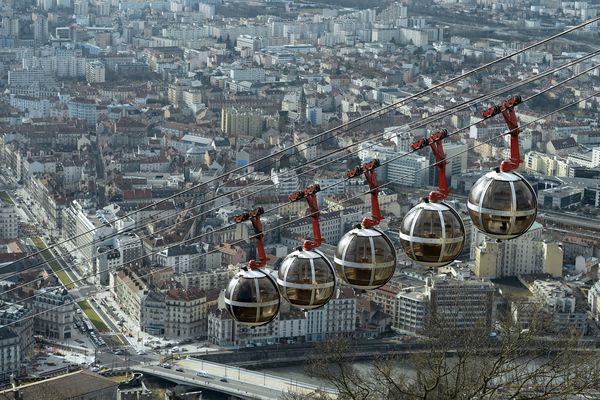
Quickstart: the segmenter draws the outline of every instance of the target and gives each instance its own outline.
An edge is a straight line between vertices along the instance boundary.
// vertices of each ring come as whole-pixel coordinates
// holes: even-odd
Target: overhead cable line
[[[466,77],[520,54],[589,25],[600,21],[600,16],[583,22],[568,29],[534,43],[512,53],[489,62],[448,80],[416,93],[394,103],[364,115],[353,120],[322,132],[313,137],[301,141],[291,147],[297,147],[310,142],[317,138],[322,137],[337,130],[359,122],[369,117],[374,116],[378,117],[394,110],[399,106],[431,92],[458,81]],[[235,169],[218,177],[212,178],[205,182],[192,186],[158,201],[123,215],[112,221],[112,223],[122,220],[142,211],[149,210],[158,205],[173,199],[184,194],[195,190],[232,174],[242,171],[250,166],[255,165],[270,158],[271,157],[286,153],[290,148],[285,148],[274,153],[256,160],[244,166]],[[71,238],[55,243],[43,250],[39,250],[21,258],[21,260],[33,257],[42,253],[43,251],[52,249],[73,239],[83,236],[96,230],[104,226],[109,228],[110,224],[107,223],[80,233]]]
[[[412,125],[409,122],[409,128],[401,127],[391,131],[383,133],[357,143],[352,143],[309,162],[309,164],[317,164],[320,160],[325,159],[365,142],[370,142],[391,133],[397,134],[399,129],[403,133],[407,133],[453,114],[458,111],[471,107],[475,103],[492,98],[500,94],[505,93],[532,82],[542,79],[563,69],[568,68],[600,54],[600,49],[582,57],[555,68],[533,76],[521,81],[516,82],[487,94],[478,96],[472,99],[439,112]],[[213,208],[187,218],[142,237],[144,239],[169,230],[178,225],[197,218],[219,209],[220,207]],[[230,193],[224,193],[204,202],[184,209],[179,212],[190,211],[201,207],[222,197],[226,197],[243,190],[239,189]],[[18,275],[23,272],[56,260],[63,257],[57,256],[51,259],[46,259],[7,276],[5,279]],[[598,68],[594,66],[583,71],[539,93],[531,98],[548,91]],[[134,231],[140,232],[144,227],[136,229],[127,229],[123,231],[117,231],[103,238],[104,240]],[[239,201],[264,191],[275,185],[271,184],[262,188],[231,201]],[[319,169],[339,160],[335,159],[323,164],[319,164],[311,169],[301,172],[297,177]],[[353,155],[377,145],[381,142],[377,141],[346,155]],[[269,181],[269,179],[248,184],[245,189],[256,186]],[[92,241],[74,248],[79,251],[84,247],[90,245]],[[303,169],[306,165],[291,170],[295,172]],[[165,219],[154,220],[155,223],[172,217],[168,215]],[[96,257],[93,256],[83,261],[91,261]],[[462,129],[467,129],[477,124],[477,122]],[[54,272],[66,271],[66,267]],[[48,248],[43,251],[52,249]]]
[[[534,120],[520,126],[520,128],[531,125],[547,118],[557,113],[589,99],[600,96],[600,91],[579,100],[570,103],[562,107],[537,118]],[[61,305],[52,307],[25,317],[20,318],[4,325],[5,326],[10,326],[46,313],[65,306],[66,305],[72,305],[78,302],[88,300],[85,298],[79,298]],[[312,215],[307,215],[296,220],[287,222],[276,227],[264,230],[263,233],[269,232],[291,224],[311,216]],[[497,139],[511,132],[504,132],[504,133],[497,135],[485,142],[480,143],[470,147],[467,151],[472,150],[486,143]],[[138,278],[142,279],[158,272],[163,271],[172,267],[166,267],[156,271],[152,271],[146,274],[138,275]],[[104,288],[88,293],[88,297],[92,296],[111,289],[110,287],[108,288]],[[348,202],[369,193],[369,190],[351,198],[346,199],[342,202]],[[247,239],[240,239],[233,244],[245,242]],[[462,154],[456,154],[447,158],[448,161],[455,157]],[[438,164],[435,163],[421,170],[424,170]],[[394,182],[389,182],[380,186],[386,186]],[[200,255],[205,256],[211,253],[207,253]],[[15,302],[16,305],[23,301]],[[250,236],[249,240],[254,236]]]
[[[600,95],[600,91],[561,107],[520,126],[519,129],[535,124],[557,113],[565,110],[575,105]],[[445,159],[447,161],[459,156],[482,145],[493,141],[510,133],[511,132],[504,132],[484,141],[479,143],[463,151],[457,153]],[[267,233],[290,225],[312,216],[309,214],[281,224],[272,228],[264,230],[261,234]],[[57,308],[63,307],[66,304],[48,309],[38,313],[17,320],[5,325],[6,326],[15,324],[22,320],[34,317]],[[173,268],[169,266],[137,276],[141,279],[149,276]],[[107,268],[76,280],[73,283],[81,282],[88,278],[111,271]],[[340,203],[345,203],[361,197],[370,192],[370,190],[344,200]],[[195,257],[189,259],[191,260],[209,255],[218,251],[213,249],[213,251],[201,254]],[[88,296],[100,293],[110,289],[110,287],[97,290],[87,294]],[[250,236],[246,239],[240,239],[231,243],[234,245],[242,243],[255,236]],[[350,178],[344,178],[344,179],[322,189],[330,188],[344,182]],[[546,90],[523,100],[523,103],[546,92]],[[379,189],[397,182],[393,181],[379,185]],[[440,162],[436,162],[416,172],[420,172],[438,164]],[[19,304],[29,300],[31,297],[14,302],[13,304]],[[460,131],[467,129],[466,126],[451,134],[453,135]],[[189,241],[194,240],[205,235],[204,234],[187,240]],[[384,165],[394,160],[387,160],[379,165]],[[271,212],[281,206],[277,206],[264,213]],[[71,305],[85,298],[71,301]],[[150,255],[143,255],[137,259],[142,259]],[[406,153],[401,156],[404,156],[412,153]],[[233,224],[226,227],[230,227],[236,224]],[[551,89],[556,87],[555,84]]]

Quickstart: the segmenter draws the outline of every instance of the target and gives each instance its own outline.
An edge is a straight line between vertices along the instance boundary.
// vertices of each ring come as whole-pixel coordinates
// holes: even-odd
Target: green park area
[[[60,265],[55,259],[53,255],[47,248],[46,244],[41,239],[37,237],[30,238],[38,250],[42,250],[41,254],[44,259],[50,266],[53,271],[57,276],[59,280],[67,289],[71,289],[75,287],[74,283],[67,273],[62,269]]]
[[[14,205],[14,203],[10,196],[4,191],[0,191],[0,200],[9,205]]]
[[[87,300],[77,302],[79,306],[94,325],[99,332],[104,333],[109,331],[108,327],[92,307]]]

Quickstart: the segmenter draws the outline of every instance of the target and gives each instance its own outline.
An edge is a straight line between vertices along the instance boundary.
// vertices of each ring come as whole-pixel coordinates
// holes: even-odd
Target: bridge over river
[[[245,399],[267,400],[279,399],[286,393],[308,394],[319,390],[330,394],[332,399],[337,398],[335,390],[317,386],[295,380],[286,379],[255,371],[250,371],[243,368],[230,366],[202,360],[189,358],[177,361],[168,369],[158,365],[142,365],[133,367],[134,370],[179,384],[188,386],[208,389]],[[207,374],[197,374],[204,370]]]

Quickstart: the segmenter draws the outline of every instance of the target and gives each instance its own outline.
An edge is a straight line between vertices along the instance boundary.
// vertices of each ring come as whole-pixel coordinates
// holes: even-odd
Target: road
[[[183,383],[194,384],[217,391],[251,399],[278,399],[286,393],[297,393],[307,395],[317,390],[321,390],[331,393],[335,393],[333,389],[329,389],[294,380],[286,379],[263,373],[200,360],[186,359],[174,363],[170,369],[154,365],[148,365],[137,367],[135,369],[171,380]],[[206,371],[209,377],[197,376],[198,371]]]

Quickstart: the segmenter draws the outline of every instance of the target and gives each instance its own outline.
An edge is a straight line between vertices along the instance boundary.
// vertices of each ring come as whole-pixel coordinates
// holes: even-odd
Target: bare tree
[[[320,344],[316,353],[307,361],[306,370],[309,375],[322,379],[339,391],[339,400],[408,399],[538,399],[598,398],[600,394],[600,371],[595,348],[577,332],[563,332],[559,334],[552,332],[550,321],[542,312],[535,312],[530,320],[528,329],[523,329],[511,317],[501,322],[499,337],[490,337],[490,327],[476,325],[459,329],[455,326],[443,326],[431,320],[428,326],[429,339],[424,344],[425,348],[404,356],[382,355],[375,358],[366,370],[359,370],[354,366],[352,357],[354,342],[345,336]],[[310,399],[320,400],[328,398],[325,393],[317,393],[311,396],[290,395],[289,400]],[[398,366],[401,361],[410,366],[409,371]]]

